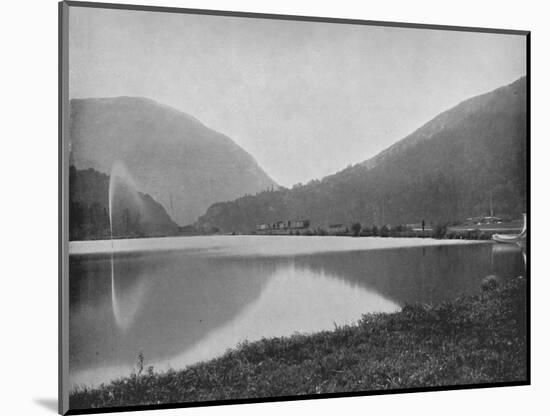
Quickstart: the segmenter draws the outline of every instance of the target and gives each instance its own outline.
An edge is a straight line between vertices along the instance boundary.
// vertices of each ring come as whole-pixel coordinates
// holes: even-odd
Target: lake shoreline
[[[497,279],[486,279],[479,293],[460,297],[434,305],[417,304],[404,307],[400,312],[364,315],[357,324],[311,334],[265,339],[259,341],[242,343],[219,358],[189,366],[183,370],[158,373],[147,367],[147,356],[139,363],[134,374],[93,388],[77,387],[70,395],[70,408],[76,409],[250,398],[259,398],[310,394],[416,388],[506,382],[525,382],[527,377],[526,312],[526,278],[516,277],[499,284]]]
[[[71,241],[68,247],[70,256],[100,254],[159,251],[194,250],[195,254],[205,249],[212,253],[212,248],[220,254],[227,255],[265,255],[263,251],[257,252],[257,241],[270,241],[271,248],[277,248],[275,256],[293,256],[303,254],[311,254],[317,252],[333,252],[355,250],[361,251],[366,250],[392,248],[402,248],[422,246],[483,244],[491,244],[495,242],[478,239],[440,239],[428,237],[389,237],[375,236],[363,237],[341,236],[300,236],[278,235],[213,235],[209,236],[188,236],[145,238],[109,240],[91,240]],[[333,244],[328,248],[324,243],[327,239]],[[232,250],[241,247],[245,249]],[[211,247],[213,241],[215,246]]]

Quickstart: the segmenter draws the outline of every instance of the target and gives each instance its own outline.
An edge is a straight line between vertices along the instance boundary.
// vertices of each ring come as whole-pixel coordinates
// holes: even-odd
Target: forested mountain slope
[[[439,115],[408,136],[371,159],[319,180],[288,189],[281,188],[272,192],[262,192],[256,195],[243,197],[233,201],[213,204],[198,221],[198,226],[205,228],[217,227],[224,231],[252,231],[258,223],[297,218],[310,219],[314,227],[332,223],[360,222],[365,225],[417,223],[423,220],[433,223],[453,221],[488,213],[491,200],[494,214],[517,216],[526,210],[527,194],[527,146],[526,79],[522,78],[511,84],[465,101]]]

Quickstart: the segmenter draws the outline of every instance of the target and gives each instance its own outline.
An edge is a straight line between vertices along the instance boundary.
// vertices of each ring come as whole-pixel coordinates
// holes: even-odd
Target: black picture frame
[[[300,400],[427,392],[531,385],[531,249],[531,236],[527,234],[526,249],[526,304],[527,376],[525,380],[516,382],[500,382],[477,384],[370,391],[288,396],[211,401],[172,403],[115,407],[109,408],[69,409],[68,364],[68,254],[68,183],[69,151],[67,147],[69,109],[68,62],[68,11],[70,7],[92,8],[180,14],[237,17],[255,19],[288,20],[303,22],[318,22],[347,25],[382,26],[387,27],[470,32],[525,36],[526,45],[527,121],[526,129],[527,145],[527,228],[531,228],[531,121],[530,97],[531,83],[531,58],[530,54],[531,32],[526,30],[423,24],[310,16],[303,16],[200,9],[77,1],[60,1],[58,5],[58,124],[59,128],[58,147],[58,223],[58,297],[59,319],[58,323],[59,367],[58,380],[59,414],[88,414],[146,410],[183,408],[258,403],[267,403]]]

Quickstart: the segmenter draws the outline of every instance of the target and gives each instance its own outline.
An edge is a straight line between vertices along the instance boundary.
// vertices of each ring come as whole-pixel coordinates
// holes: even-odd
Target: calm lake
[[[191,364],[216,357],[245,340],[313,332],[355,322],[365,313],[398,311],[404,304],[418,302],[431,303],[478,291],[482,277],[493,274],[503,279],[525,274],[524,257],[516,246],[454,240],[378,238],[256,236],[208,236],[129,240],[70,242],[70,358],[69,362],[71,383],[93,385],[130,374],[135,365],[138,352],[143,352],[146,367],[152,364],[156,370],[179,369]]]

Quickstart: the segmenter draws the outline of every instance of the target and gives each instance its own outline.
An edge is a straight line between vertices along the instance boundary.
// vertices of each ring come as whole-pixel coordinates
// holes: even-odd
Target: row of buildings
[[[305,219],[303,220],[298,220],[278,221],[271,223],[267,223],[257,224],[256,229],[257,233],[272,234],[288,234],[292,231],[304,231],[310,227],[310,221]]]
[[[271,223],[264,223],[256,225],[256,234],[267,234],[269,235],[274,234],[278,235],[297,234],[304,234],[311,233],[318,230],[312,230],[310,220],[306,219],[296,220],[278,221]],[[348,233],[350,228],[344,224],[331,224],[323,228],[323,232],[330,234],[341,234]]]

